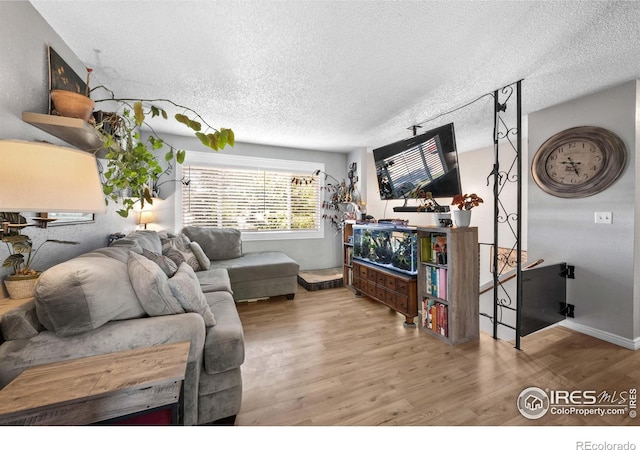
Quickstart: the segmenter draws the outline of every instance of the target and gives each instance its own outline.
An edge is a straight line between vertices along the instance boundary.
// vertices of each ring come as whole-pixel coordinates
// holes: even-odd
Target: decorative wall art
[[[61,56],[57,54],[53,48],[49,45],[48,49],[49,57],[49,74],[50,90],[65,90],[84,95],[86,95],[86,83],[64,60]],[[49,110],[50,114],[54,107],[50,101]]]

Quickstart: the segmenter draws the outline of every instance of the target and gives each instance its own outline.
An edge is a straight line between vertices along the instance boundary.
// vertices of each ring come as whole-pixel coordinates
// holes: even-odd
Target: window
[[[254,158],[245,158],[244,164],[229,165],[207,164],[200,161],[186,162],[182,167],[182,177],[189,182],[182,187],[182,226],[227,227],[243,230],[243,239],[298,238],[321,237],[323,232],[320,181],[317,177],[311,177],[310,163],[302,163],[297,171],[295,162],[282,162],[271,159],[267,166],[285,167],[278,169],[265,166],[265,160]],[[290,181],[295,177],[302,178],[310,181],[304,184],[294,184]],[[239,157],[229,159],[237,163]],[[317,168],[320,164],[312,164]]]

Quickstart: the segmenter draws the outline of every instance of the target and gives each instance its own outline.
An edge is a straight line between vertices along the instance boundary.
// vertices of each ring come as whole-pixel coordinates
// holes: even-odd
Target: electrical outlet
[[[595,212],[595,223],[598,224],[612,224],[612,212]]]

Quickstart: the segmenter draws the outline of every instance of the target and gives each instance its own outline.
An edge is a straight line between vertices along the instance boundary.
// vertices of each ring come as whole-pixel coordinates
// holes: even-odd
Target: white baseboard
[[[571,320],[563,320],[556,325],[565,327],[610,343],[632,350],[636,350],[640,349],[640,338],[632,339],[622,337],[618,335],[583,325]]]

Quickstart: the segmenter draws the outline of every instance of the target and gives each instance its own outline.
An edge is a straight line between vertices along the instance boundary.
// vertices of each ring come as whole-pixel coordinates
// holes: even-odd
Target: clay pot
[[[69,91],[63,90],[51,90],[51,97],[55,110],[62,116],[66,117],[79,118],[88,121],[92,114],[95,104],[92,99],[84,95]]]

